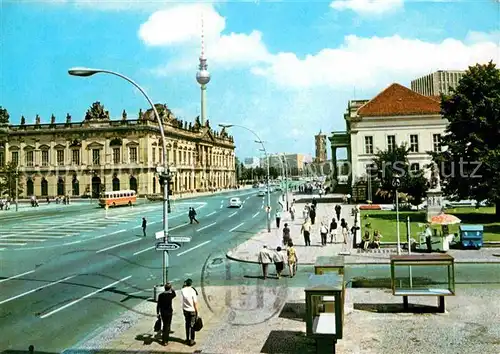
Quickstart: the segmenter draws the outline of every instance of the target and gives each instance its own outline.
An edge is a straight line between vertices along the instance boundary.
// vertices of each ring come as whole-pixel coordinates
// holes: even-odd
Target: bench
[[[455,290],[454,263],[454,258],[447,254],[431,254],[429,255],[391,255],[390,261],[391,265],[391,281],[393,296],[403,296],[403,308],[408,311],[408,296],[438,296],[438,312],[445,313],[445,296],[455,296]],[[445,287],[422,285],[413,286],[412,269],[417,269],[420,267],[430,267],[434,270],[441,268],[446,268],[447,280],[447,286]],[[409,271],[408,277],[410,285],[401,286],[397,286],[398,280],[396,276],[398,272],[398,268],[404,267],[405,272],[407,267]],[[428,271],[428,276],[431,276],[432,272]]]

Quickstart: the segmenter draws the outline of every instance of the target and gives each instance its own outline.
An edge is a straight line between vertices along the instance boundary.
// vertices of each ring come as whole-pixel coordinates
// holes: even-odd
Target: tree
[[[401,184],[397,191],[400,193],[405,193],[408,200],[414,205],[420,204],[428,188],[428,182],[424,175],[424,170],[420,168],[412,170],[408,158],[409,149],[404,143],[400,146],[396,146],[393,150],[378,151],[371,169],[368,173],[368,178],[376,177],[372,185],[377,186],[377,195],[391,200],[395,195],[395,188],[393,185],[393,179],[399,175]]]
[[[16,178],[18,173],[17,169],[17,165],[12,161],[0,168],[0,196],[7,195],[12,198],[15,198]],[[23,183],[21,174],[19,174],[18,189],[18,194],[22,193],[22,187]]]
[[[440,143],[441,148],[447,147],[445,151],[432,153],[433,160],[437,164],[445,194],[460,199],[473,199],[480,201],[486,199],[496,204],[496,218],[500,220],[500,74],[500,70],[491,62],[484,65],[479,64],[469,67],[456,89],[452,91],[452,95],[441,97],[441,111],[443,119],[447,119],[449,123]]]
[[[0,107],[0,125],[5,124],[9,124],[9,118],[10,116],[6,108],[5,110],[1,105]]]

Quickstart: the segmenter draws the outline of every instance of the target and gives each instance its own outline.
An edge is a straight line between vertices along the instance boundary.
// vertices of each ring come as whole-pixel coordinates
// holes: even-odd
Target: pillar
[[[337,147],[332,147],[332,159],[333,175],[335,179],[339,179],[338,178],[339,173],[338,175],[337,158],[337,154],[336,156],[337,151]]]

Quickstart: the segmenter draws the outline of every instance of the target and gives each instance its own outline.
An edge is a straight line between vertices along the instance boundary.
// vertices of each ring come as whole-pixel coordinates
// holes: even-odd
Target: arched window
[[[114,177],[112,181],[112,183],[113,191],[117,191],[120,190],[120,180],[116,177]]]
[[[31,196],[34,195],[34,184],[32,178],[28,178],[26,182],[27,194],[27,196]]]
[[[136,193],[137,191],[137,179],[133,176],[131,176],[130,179],[129,184],[130,182],[130,189],[135,191]]]
[[[64,196],[65,194],[65,186],[64,181],[62,177],[59,177],[57,184],[57,194],[61,196]]]
[[[153,194],[156,194],[156,182],[157,184],[156,180],[156,177],[153,177]]]
[[[101,189],[101,180],[98,176],[94,176],[92,179],[92,197],[95,198],[99,198]]]
[[[48,183],[46,179],[44,178],[42,178],[41,183],[41,195],[44,196],[48,196]]]
[[[78,196],[80,194],[79,191],[79,182],[76,176],[77,175],[73,176],[72,185],[72,195],[74,196]]]

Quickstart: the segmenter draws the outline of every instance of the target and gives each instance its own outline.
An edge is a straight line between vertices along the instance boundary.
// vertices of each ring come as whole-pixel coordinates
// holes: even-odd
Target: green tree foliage
[[[372,169],[370,174],[374,180],[372,184],[376,189],[377,195],[390,200],[395,197],[395,187],[393,187],[393,179],[399,175],[401,184],[398,191],[407,195],[408,201],[415,205],[420,204],[428,188],[428,182],[424,175],[423,169],[416,170],[412,171],[408,158],[409,148],[404,144],[391,150],[381,151],[377,152]]]
[[[17,173],[17,167],[14,162],[10,162],[4,166],[0,167],[0,196],[9,196],[14,199],[15,197],[16,179]],[[21,173],[19,176],[19,181],[18,194],[22,193],[23,188],[22,190],[23,180]]]
[[[7,110],[1,106],[0,107],[0,125],[3,124],[9,124],[9,118],[10,116]]]
[[[441,176],[442,186],[445,193],[458,199],[474,199],[480,201],[486,199],[496,204],[496,215],[500,220],[500,70],[491,62],[484,65],[478,64],[469,68],[461,79],[457,88],[448,96],[442,96],[441,107],[443,118],[449,121],[445,134],[440,143],[441,147],[446,147],[445,151],[432,153],[433,159],[437,165]]]

